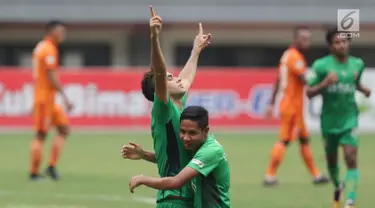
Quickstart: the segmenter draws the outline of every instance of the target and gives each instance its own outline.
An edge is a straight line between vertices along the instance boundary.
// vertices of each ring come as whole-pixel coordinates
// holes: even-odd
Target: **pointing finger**
[[[198,35],[203,35],[203,28],[202,23],[199,23],[199,26]]]
[[[155,17],[155,15],[156,17],[155,12],[151,4],[150,7],[150,11],[151,17]]]

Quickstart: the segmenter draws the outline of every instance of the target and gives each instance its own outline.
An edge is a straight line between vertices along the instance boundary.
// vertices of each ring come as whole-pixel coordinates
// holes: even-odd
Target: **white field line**
[[[155,198],[142,196],[126,197],[119,195],[97,194],[74,194],[58,193],[52,194],[46,193],[40,194],[42,193],[35,194],[32,192],[18,192],[10,190],[0,190],[0,198],[4,198],[10,196],[25,197],[23,198],[36,197],[36,198],[43,197],[47,198],[64,199],[69,199],[85,201],[89,200],[92,201],[96,201],[117,202],[123,202],[136,201],[141,203],[154,205],[157,203],[156,202]]]

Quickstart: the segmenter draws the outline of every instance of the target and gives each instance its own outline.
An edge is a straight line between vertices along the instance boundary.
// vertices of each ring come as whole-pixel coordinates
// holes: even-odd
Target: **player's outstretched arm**
[[[149,22],[151,33],[151,67],[154,72],[155,80],[155,92],[159,99],[166,103],[168,102],[167,81],[167,69],[166,64],[161,48],[160,44],[159,35],[161,31],[162,25],[162,21],[161,17],[155,15],[154,9],[150,5],[150,10],[151,14],[150,23]]]
[[[199,56],[203,49],[209,45],[211,40],[212,36],[210,33],[206,34],[203,33],[203,27],[201,23],[199,23],[198,33],[195,38],[193,45],[193,49],[192,49],[190,57],[182,70],[179,75],[180,78],[186,81],[187,82],[183,82],[185,89],[189,90],[190,87],[194,80],[196,73],[198,62]]]
[[[144,185],[148,187],[160,190],[174,190],[179,189],[187,182],[188,182],[195,177],[199,175],[199,172],[194,169],[189,167],[185,167],[179,174],[173,177],[158,178],[154,177],[145,176],[141,175],[135,176],[130,180],[129,185],[129,190],[133,193],[134,193],[134,189],[139,186]]]
[[[146,151],[144,153],[143,160],[156,164],[157,163],[156,158],[156,156],[154,152],[150,152]]]
[[[129,145],[123,145],[121,150],[121,154],[124,160],[125,159],[135,160],[139,160],[141,159],[152,163],[156,163],[156,157],[155,153],[146,151],[144,151],[140,145],[133,142],[129,142]]]

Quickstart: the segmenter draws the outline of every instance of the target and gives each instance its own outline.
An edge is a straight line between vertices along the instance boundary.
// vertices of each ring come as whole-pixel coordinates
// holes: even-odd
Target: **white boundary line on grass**
[[[40,194],[41,193],[35,194],[31,192],[20,192],[9,190],[4,190],[0,189],[0,198],[10,196],[15,196],[28,198],[29,197],[43,197],[61,199],[66,199],[85,200],[104,201],[115,202],[119,202],[124,201],[122,202],[136,201],[145,204],[153,205],[157,204],[155,198],[143,196],[136,196],[128,198],[121,195],[96,194],[70,194],[62,193],[50,194],[46,193]]]

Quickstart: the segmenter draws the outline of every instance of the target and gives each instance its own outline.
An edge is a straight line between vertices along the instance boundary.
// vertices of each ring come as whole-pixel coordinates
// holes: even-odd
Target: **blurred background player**
[[[320,119],[322,136],[325,142],[325,149],[329,173],[332,181],[335,187],[334,200],[334,208],[340,208],[340,196],[344,185],[340,183],[338,160],[338,148],[340,144],[343,147],[344,157],[347,168],[345,180],[345,186],[347,189],[347,195],[346,208],[354,208],[357,191],[359,176],[359,172],[357,168],[358,135],[356,133],[358,122],[359,111],[356,103],[355,96],[356,89],[369,98],[371,91],[363,86],[360,81],[364,68],[364,63],[361,58],[354,57],[349,55],[349,39],[340,36],[336,28],[328,30],[326,36],[326,40],[332,53],[315,61],[312,67],[313,71],[307,91],[308,98],[321,94],[323,102]]]
[[[56,126],[58,134],[53,142],[47,169],[46,174],[56,181],[59,177],[55,168],[59,156],[65,139],[68,135],[68,120],[66,115],[61,107],[55,104],[55,93],[57,92],[61,94],[68,111],[71,110],[72,106],[64,92],[60,83],[57,71],[59,63],[59,53],[58,48],[60,43],[64,42],[66,27],[61,21],[51,21],[46,26],[46,33],[44,39],[38,43],[33,52],[33,60],[34,98],[33,114],[35,129],[35,137],[31,145],[31,162],[30,177],[32,180],[36,180],[40,178],[39,168],[42,160],[43,145],[49,129],[52,126]]]
[[[193,152],[194,156],[188,164],[177,175],[167,177],[159,178],[140,175],[134,177],[130,180],[129,189],[133,193],[135,188],[142,185],[161,190],[169,190],[180,189],[183,185],[191,182],[194,190],[194,207],[197,208],[231,208],[229,189],[230,187],[230,171],[228,162],[223,147],[214,137],[210,132],[208,111],[204,108],[199,106],[189,106],[182,111],[180,119],[180,137],[186,149]]]
[[[311,33],[308,27],[301,26],[294,29],[294,42],[282,55],[280,62],[277,81],[276,81],[271,100],[266,111],[268,117],[272,117],[277,94],[280,89],[282,96],[281,102],[279,107],[280,111],[281,122],[279,136],[280,140],[276,142],[272,150],[270,163],[265,176],[264,185],[271,186],[278,184],[278,181],[276,175],[277,170],[284,156],[287,147],[297,134],[300,144],[300,152],[305,164],[312,176],[315,184],[328,183],[328,178],[319,172],[319,171],[315,165],[312,152],[309,145],[309,134],[304,121],[303,109],[304,105],[304,93],[306,66],[305,56],[310,46]]]
[[[161,49],[159,38],[162,27],[162,21],[161,17],[155,15],[154,8],[150,7],[151,16],[149,24],[151,32],[151,71],[146,73],[142,81],[142,91],[146,99],[153,102],[152,112],[152,122],[151,127],[154,144],[154,151],[157,156],[155,160],[157,164],[160,176],[165,177],[174,176],[179,173],[184,166],[186,166],[191,158],[191,153],[185,149],[179,137],[180,127],[180,115],[183,108],[185,107],[187,94],[195,78],[198,61],[199,56],[201,52],[209,43],[211,35],[203,35],[203,29],[200,23],[198,33],[195,39],[191,55],[185,66],[180,73],[178,77],[174,77],[172,74],[167,72],[167,67]],[[176,207],[187,208],[192,207],[193,201],[193,191],[190,184],[188,183],[176,189],[159,191],[157,197],[157,207],[162,207],[171,208]]]

